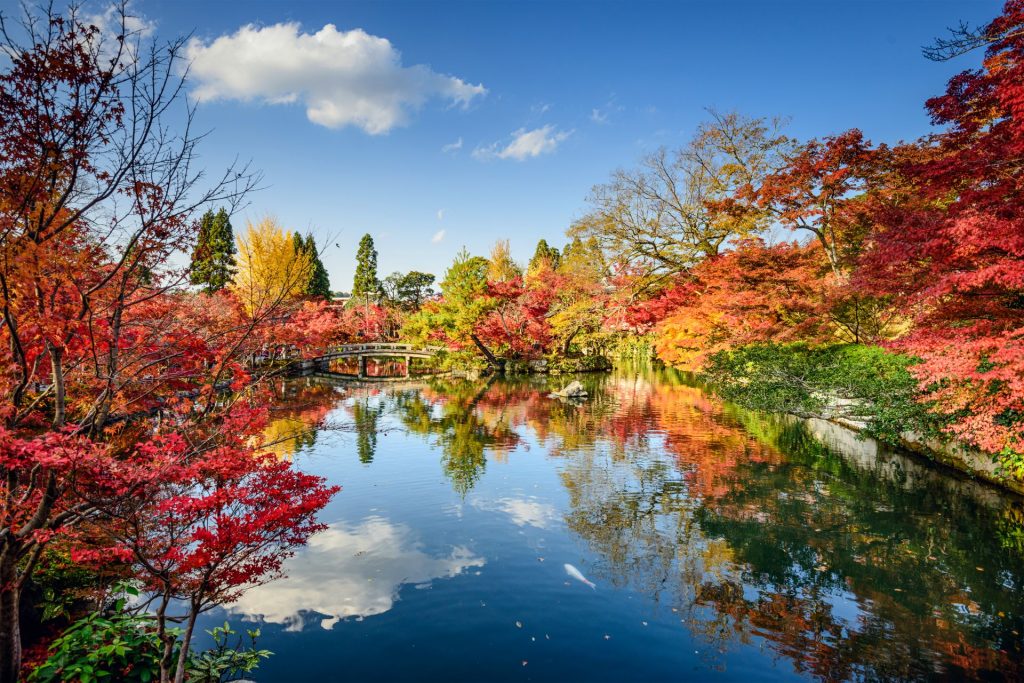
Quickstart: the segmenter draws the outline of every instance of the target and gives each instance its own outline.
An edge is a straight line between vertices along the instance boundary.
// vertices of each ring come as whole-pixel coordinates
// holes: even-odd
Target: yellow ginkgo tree
[[[237,271],[231,288],[252,318],[257,319],[277,309],[284,300],[301,295],[304,282],[308,280],[312,265],[309,254],[302,250],[296,250],[292,233],[283,229],[273,217],[265,217],[255,224],[248,223],[244,234],[237,238]]]

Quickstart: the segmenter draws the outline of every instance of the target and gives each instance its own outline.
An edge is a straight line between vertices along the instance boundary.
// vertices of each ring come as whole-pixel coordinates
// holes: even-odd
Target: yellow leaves
[[[273,218],[265,217],[256,224],[248,223],[245,234],[237,238],[238,253],[237,258],[238,271],[231,288],[238,297],[248,314],[254,318],[266,316],[274,311],[283,301],[301,294],[303,285],[308,279],[312,264],[308,252],[296,249],[292,232],[283,230]]]
[[[521,270],[511,257],[510,245],[509,240],[499,240],[492,249],[489,260],[487,279],[493,282],[509,282],[522,275]]]

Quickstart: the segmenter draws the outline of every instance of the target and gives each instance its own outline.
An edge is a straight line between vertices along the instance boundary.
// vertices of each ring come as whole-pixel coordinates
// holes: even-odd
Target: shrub
[[[864,423],[866,434],[890,443],[899,443],[902,432],[913,432],[932,437],[939,435],[946,418],[929,410],[932,406],[923,399],[918,382],[908,369],[918,362],[915,358],[889,352],[881,348],[861,345],[838,345],[812,346],[802,343],[788,344],[758,344],[713,354],[702,376],[721,397],[749,408],[808,416],[842,417]]]

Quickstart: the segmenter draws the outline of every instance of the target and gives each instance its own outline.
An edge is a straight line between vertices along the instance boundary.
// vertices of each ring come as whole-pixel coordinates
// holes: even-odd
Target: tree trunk
[[[478,337],[475,335],[471,335],[471,339],[486,359],[489,365],[493,368],[500,371],[503,370],[503,362],[496,358],[492,352],[482,343]]]
[[[563,345],[562,352],[562,356],[568,357],[570,349],[570,346],[573,340],[578,333],[580,329],[575,329],[566,339]]]
[[[0,556],[0,683],[14,683],[18,680],[21,664],[22,649],[19,614],[20,598],[20,586],[17,580],[17,564],[8,546]]]
[[[157,635],[163,647],[159,664],[160,672],[160,683],[171,683],[170,671],[172,662],[173,648],[175,639],[173,635],[167,631],[166,624],[167,623],[166,612],[170,599],[169,593],[166,589],[161,597],[161,601],[156,614],[157,620]]]
[[[176,671],[174,679],[174,683],[183,683],[190,645],[191,639],[199,612],[199,605],[192,603],[186,627],[182,637],[182,641],[179,652]]]
[[[54,411],[53,424],[54,428],[59,429],[63,427],[66,415],[66,395],[64,377],[64,373],[62,364],[63,350],[54,344],[47,342],[47,348],[51,361],[52,375],[52,379],[54,387]]]

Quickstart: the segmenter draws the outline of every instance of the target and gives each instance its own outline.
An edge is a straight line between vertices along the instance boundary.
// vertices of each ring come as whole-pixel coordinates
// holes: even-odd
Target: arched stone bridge
[[[339,360],[353,358],[357,359],[358,372],[354,373],[335,373],[339,374],[349,374],[360,379],[391,379],[382,377],[370,377],[367,372],[367,359],[374,358],[399,358],[405,361],[403,378],[410,377],[411,362],[412,358],[432,358],[443,349],[439,347],[419,347],[409,344],[387,343],[369,343],[365,344],[350,344],[334,347],[322,356],[300,362],[300,369],[307,370],[329,370],[332,362]]]

